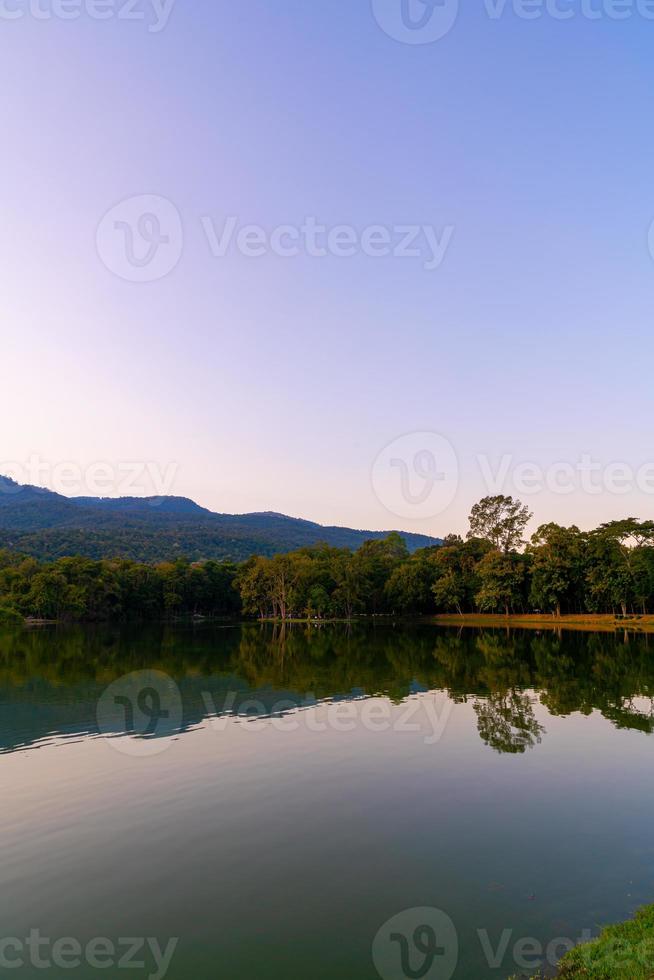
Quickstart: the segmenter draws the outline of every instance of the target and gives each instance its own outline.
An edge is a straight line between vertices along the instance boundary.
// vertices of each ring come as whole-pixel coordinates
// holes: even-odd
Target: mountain
[[[382,538],[389,532],[373,532],[340,527],[327,527],[308,521],[271,512],[234,515],[215,513],[184,497],[123,498],[67,497],[46,489],[18,484],[0,475],[0,548],[9,548],[44,560],[71,555],[99,558],[119,557],[150,562],[170,560],[182,556],[191,560],[218,559],[243,560],[254,554],[270,555],[324,542],[330,545],[355,550],[366,540]],[[400,532],[410,551],[439,544],[439,539],[415,533]]]

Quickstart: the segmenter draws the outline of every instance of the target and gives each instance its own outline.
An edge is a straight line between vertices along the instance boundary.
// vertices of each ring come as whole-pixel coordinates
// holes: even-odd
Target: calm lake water
[[[171,980],[289,980],[479,979],[533,974],[545,954],[554,961],[562,941],[596,934],[600,924],[625,918],[641,903],[654,901],[654,637],[614,634],[455,630],[435,627],[305,628],[191,626],[136,630],[56,629],[0,635],[0,943],[4,964],[23,962],[15,977],[167,977]]]

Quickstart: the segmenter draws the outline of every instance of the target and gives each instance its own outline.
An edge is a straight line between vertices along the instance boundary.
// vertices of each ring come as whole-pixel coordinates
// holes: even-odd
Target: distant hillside
[[[253,554],[272,555],[321,542],[355,551],[365,540],[384,537],[388,533],[329,527],[271,512],[235,515],[213,513],[187,498],[175,497],[151,498],[69,498],[45,489],[20,485],[0,475],[0,547],[10,548],[41,559],[78,555],[93,558],[121,557],[150,562],[163,561],[182,556],[191,560],[216,559],[243,560]],[[410,551],[441,543],[437,538],[400,531]]]

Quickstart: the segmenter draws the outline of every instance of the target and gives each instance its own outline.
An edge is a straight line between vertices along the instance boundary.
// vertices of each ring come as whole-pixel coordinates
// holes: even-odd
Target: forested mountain
[[[146,562],[168,561],[182,556],[194,561],[211,559],[241,561],[255,554],[270,556],[323,542],[334,547],[356,550],[366,540],[384,538],[388,532],[370,532],[338,527],[325,527],[312,522],[270,512],[239,515],[217,514],[183,497],[119,498],[67,497],[41,488],[20,485],[5,477],[0,477],[0,548],[7,548],[44,560],[76,555],[99,559],[117,557]],[[439,543],[436,539],[424,535],[401,532],[409,551]]]

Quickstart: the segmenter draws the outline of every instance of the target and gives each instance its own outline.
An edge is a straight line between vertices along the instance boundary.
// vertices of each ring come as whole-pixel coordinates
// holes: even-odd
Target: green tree
[[[514,608],[522,604],[525,579],[525,561],[520,555],[508,554],[492,550],[480,562],[478,569],[481,586],[476,598],[480,609],[487,612],[503,610],[508,617]]]
[[[457,573],[455,569],[451,568],[445,571],[432,586],[432,590],[437,607],[446,611],[454,609],[459,615],[463,615],[463,605],[465,601],[465,586],[463,576]]]
[[[588,561],[586,574],[587,590],[587,602],[591,610],[598,612],[620,610],[625,616],[633,599],[634,589],[630,550],[622,543],[620,534],[613,528],[600,528],[592,533],[589,537]]]
[[[523,544],[522,538],[527,524],[533,515],[529,511],[527,506],[509,496],[498,495],[486,497],[473,506],[469,519],[470,527],[468,538],[480,538],[490,541],[494,548],[500,551],[509,552]]]
[[[420,549],[407,560],[403,561],[394,568],[387,581],[385,590],[389,609],[407,614],[423,614],[432,611],[434,603],[432,589],[438,573],[436,561],[436,554],[440,548]]]
[[[583,599],[585,548],[585,537],[576,526],[566,528],[553,523],[539,527],[531,539],[531,545],[528,551],[532,559],[530,601],[534,608],[550,611],[559,618],[563,607],[568,611],[580,605]]]

